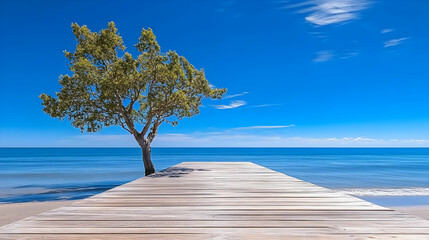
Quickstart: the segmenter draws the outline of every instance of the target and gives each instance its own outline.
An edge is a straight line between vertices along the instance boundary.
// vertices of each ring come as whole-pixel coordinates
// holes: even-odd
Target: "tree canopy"
[[[157,133],[159,126],[164,122],[176,125],[178,120],[198,114],[203,98],[220,99],[227,89],[219,89],[211,87],[202,69],[198,69],[191,65],[185,57],[179,55],[174,51],[162,53],[152,29],[143,29],[138,42],[135,46],[139,54],[136,58],[126,51],[123,40],[113,22],[109,22],[107,28],[97,32],[93,32],[85,25],[72,24],[73,33],[77,41],[75,52],[64,52],[69,61],[69,65],[72,75],[61,75],[59,81],[62,87],[56,96],[41,94],[42,104],[46,113],[53,117],[70,120],[72,125],[84,132],[96,132],[107,126],[117,125],[122,127],[134,136],[141,146],[152,142]]]

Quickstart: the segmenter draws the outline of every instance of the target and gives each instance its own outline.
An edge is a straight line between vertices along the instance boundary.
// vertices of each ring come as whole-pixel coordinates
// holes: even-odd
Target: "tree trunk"
[[[153,173],[155,173],[155,169],[153,164],[151,160],[151,148],[149,144],[145,144],[141,146],[142,150],[143,161],[145,169],[145,175],[147,176]]]

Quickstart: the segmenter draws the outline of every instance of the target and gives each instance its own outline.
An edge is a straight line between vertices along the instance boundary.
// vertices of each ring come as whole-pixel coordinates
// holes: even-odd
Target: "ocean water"
[[[339,191],[357,196],[382,205],[404,205],[429,204],[429,148],[152,148],[152,159],[157,170],[164,169],[184,161],[250,161],[297,178]],[[81,199],[96,194],[127,182],[145,176],[141,156],[141,150],[137,148],[0,148],[0,202],[6,203],[19,202]]]

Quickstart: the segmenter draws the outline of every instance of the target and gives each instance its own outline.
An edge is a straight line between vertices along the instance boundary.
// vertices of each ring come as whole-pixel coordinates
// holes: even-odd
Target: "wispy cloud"
[[[429,139],[379,139],[364,137],[328,137],[324,138],[292,137],[281,135],[273,135],[257,134],[254,132],[245,133],[239,129],[231,129],[226,131],[199,133],[171,135],[160,135],[155,141],[155,146],[172,147],[396,147],[404,147],[408,146],[421,147],[425,147],[429,146]]]
[[[326,50],[318,51],[316,54],[315,59],[314,57],[313,62],[326,62],[335,59],[346,59],[355,57],[359,55],[360,53],[360,51],[358,50],[344,49],[340,51]]]
[[[245,107],[248,108],[260,108],[265,107],[278,106],[283,104],[261,104],[259,105],[252,105]]]
[[[345,53],[340,56],[339,57],[339,58],[344,59],[346,59],[358,56],[360,53],[360,51],[356,50],[351,50],[353,51],[349,51]]]
[[[310,31],[309,34],[319,39],[326,39],[328,37],[326,33],[321,31]]]
[[[274,129],[287,128],[296,126],[293,124],[289,124],[291,125],[286,125],[270,126],[256,126],[240,127],[234,129],[240,129],[238,130],[243,129]]]
[[[250,131],[253,128],[249,128],[249,131],[245,131],[238,129],[229,129],[221,131],[201,132],[196,132],[184,134],[167,134],[169,133],[160,134],[155,138],[154,147],[429,147],[429,139],[391,139],[371,138],[362,136],[358,137],[321,137],[317,138],[294,136],[288,136],[280,133],[272,134],[267,134],[263,131]],[[139,147],[131,134],[115,135],[106,135],[98,133],[92,133],[90,134],[84,134],[62,138],[58,138],[58,136],[52,136],[49,142],[42,143],[36,147],[135,147]],[[20,147],[35,147],[34,143],[23,144],[20,138]],[[0,142],[2,146],[16,146],[9,142]]]
[[[383,34],[389,33],[395,31],[394,29],[390,28],[384,28],[386,29],[382,29],[381,32]]]
[[[252,105],[248,105],[246,104],[248,103],[242,100],[233,100],[235,101],[231,101],[230,104],[224,105],[210,105],[213,107],[217,109],[230,109],[240,107],[246,105],[247,105],[245,108],[257,108],[273,106],[281,104],[268,104]],[[229,99],[242,96],[247,94],[250,92],[243,92],[241,93],[229,95],[227,95],[222,99]]]
[[[317,52],[316,57],[312,60],[315,62],[325,62],[331,60],[334,56],[334,55],[333,51],[329,50],[325,50]]]
[[[310,0],[295,4],[289,4],[282,7],[288,9],[296,9],[296,12],[299,13],[306,14],[305,20],[314,24],[317,26],[321,26],[333,24],[338,23],[342,23],[350,21],[359,18],[359,14],[362,10],[366,9],[370,6],[370,2],[366,0]]]
[[[392,39],[384,42],[384,47],[391,47],[396,46],[401,44],[405,41],[409,39],[409,37],[405,37],[405,38]]]
[[[231,109],[240,107],[246,105],[246,102],[241,100],[233,100],[235,101],[231,101],[230,104],[226,105],[212,105],[214,108],[219,109]]]
[[[234,98],[240,96],[242,96],[249,93],[247,92],[242,92],[242,93],[230,95],[225,95],[227,96],[223,97],[223,99],[227,99]]]

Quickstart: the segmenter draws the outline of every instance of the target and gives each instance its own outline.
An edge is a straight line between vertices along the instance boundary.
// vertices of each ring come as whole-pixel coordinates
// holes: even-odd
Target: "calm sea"
[[[402,205],[429,204],[429,148],[154,148],[152,157],[157,170],[161,170],[184,161],[250,161],[297,178],[339,191],[357,196],[382,205]],[[141,151],[137,148],[0,148],[0,202],[18,202],[81,199],[101,192],[145,175],[141,159]]]

